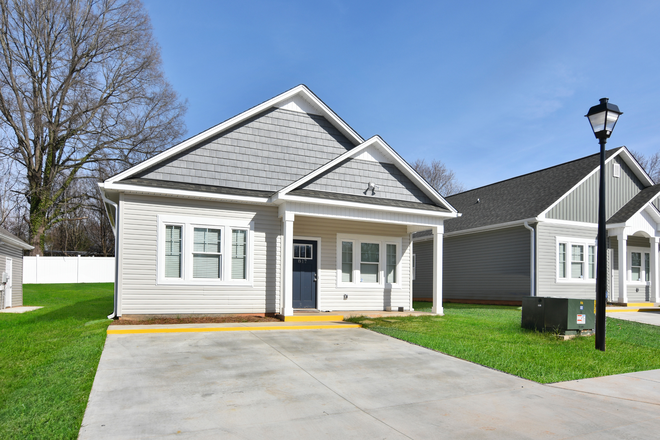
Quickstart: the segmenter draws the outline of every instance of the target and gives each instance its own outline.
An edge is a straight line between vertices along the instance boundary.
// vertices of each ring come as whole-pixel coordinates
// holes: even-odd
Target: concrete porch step
[[[318,312],[316,313],[296,313],[292,316],[275,315],[276,317],[282,321],[287,322],[340,322],[344,320],[344,315],[331,314],[327,313]]]

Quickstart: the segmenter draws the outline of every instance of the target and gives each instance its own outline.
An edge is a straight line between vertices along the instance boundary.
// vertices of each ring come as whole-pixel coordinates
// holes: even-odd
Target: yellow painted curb
[[[158,333],[200,332],[213,332],[236,331],[289,330],[333,329],[358,328],[362,326],[358,324],[339,324],[335,325],[316,325],[276,326],[248,327],[211,327],[205,328],[201,327],[193,328],[158,328],[130,329],[118,329],[116,330],[108,328],[107,334],[135,334]]]
[[[344,319],[343,315],[315,315],[311,316],[307,315],[300,315],[298,316],[289,316],[283,317],[283,322],[324,322],[331,321],[329,322],[343,321]]]
[[[656,312],[660,311],[660,308],[654,307],[642,307],[640,308],[625,308],[606,310],[606,313],[633,312]]]
[[[654,303],[648,302],[645,302],[641,303],[627,303],[627,307],[641,307],[639,308],[648,307],[653,307],[654,305]]]

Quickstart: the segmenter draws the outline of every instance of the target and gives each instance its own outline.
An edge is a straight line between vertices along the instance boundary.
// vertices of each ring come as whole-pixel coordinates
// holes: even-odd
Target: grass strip
[[[606,351],[602,352],[595,349],[594,337],[579,337],[566,341],[553,334],[527,330],[520,327],[521,312],[519,307],[454,304],[444,304],[445,316],[427,316],[390,318],[353,318],[349,321],[360,323],[366,328],[403,340],[482,365],[541,383],[549,383],[641,371],[660,368],[660,327],[607,318]],[[430,303],[414,303],[415,310],[430,311]]]
[[[106,337],[106,330],[111,321],[105,317],[112,312],[113,283],[97,284],[58,284],[24,285],[24,305],[45,306],[38,310],[22,314],[0,314],[0,413],[0,439],[73,439],[77,438]]]

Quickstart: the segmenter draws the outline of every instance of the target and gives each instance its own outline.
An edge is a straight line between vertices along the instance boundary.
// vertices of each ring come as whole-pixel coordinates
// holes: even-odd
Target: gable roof
[[[18,247],[24,250],[31,250],[35,248],[14,235],[4,228],[0,227],[0,243],[6,242],[7,243]]]
[[[574,188],[599,167],[600,161],[600,153],[485,186],[447,197],[447,201],[464,215],[445,223],[445,233],[506,223],[533,219],[540,215]],[[606,151],[606,162],[626,150],[625,146]]]
[[[306,202],[316,200],[353,202],[384,206],[439,211],[457,215],[457,211],[378,135],[365,141],[304,85],[300,85],[189,139],[105,181],[100,187],[105,190],[124,191],[137,191],[178,196],[205,197],[237,200],[241,198],[254,203],[279,203],[285,200],[288,194]],[[383,191],[369,196],[357,187],[368,182],[381,183]],[[343,183],[351,183],[350,192]]]
[[[219,134],[232,128],[273,107],[281,108],[287,110],[295,110],[324,117],[347,138],[356,146],[365,140],[347,124],[308,88],[301,84],[279,95],[274,97],[188,139],[157,155],[106,180],[109,184],[134,176],[150,167],[163,162],[180,154]]]
[[[643,209],[646,205],[650,203],[657,197],[660,192],[660,183],[646,188],[641,191],[609,219],[607,220],[607,224],[615,224],[624,223],[627,221]]]

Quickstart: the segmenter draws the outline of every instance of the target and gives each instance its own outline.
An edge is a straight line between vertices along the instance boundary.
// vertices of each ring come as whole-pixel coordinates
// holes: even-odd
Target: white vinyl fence
[[[23,284],[63,283],[91,283],[114,282],[115,265],[115,261],[114,257],[61,257],[27,256],[23,258]]]

